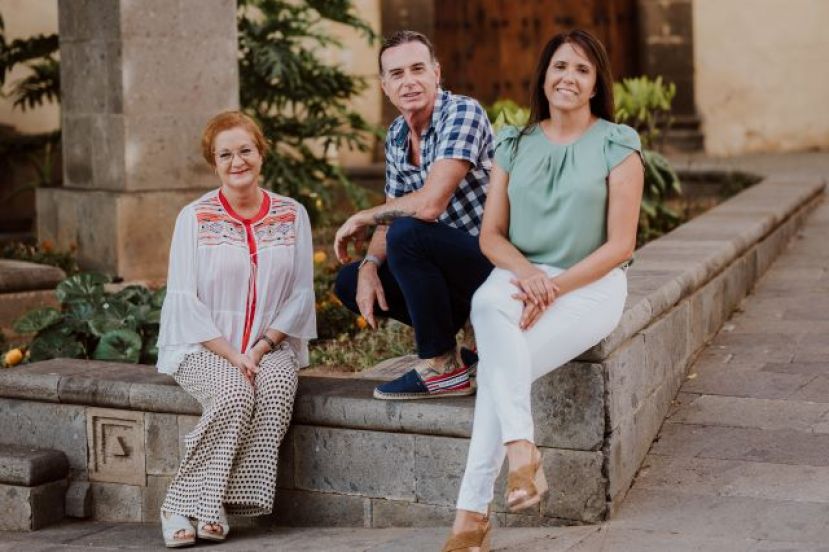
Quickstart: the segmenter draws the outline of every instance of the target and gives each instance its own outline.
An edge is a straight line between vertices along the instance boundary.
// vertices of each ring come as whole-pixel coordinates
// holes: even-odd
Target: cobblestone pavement
[[[596,526],[528,529],[496,529],[493,550],[596,552],[601,551],[715,551],[720,552],[829,551],[829,201],[822,201],[799,233],[696,361],[627,498],[611,522]],[[438,551],[448,529],[241,528],[224,544],[210,547],[218,551],[276,550],[290,552],[317,551]],[[0,533],[0,551],[163,550],[157,525],[69,522],[32,533]]]

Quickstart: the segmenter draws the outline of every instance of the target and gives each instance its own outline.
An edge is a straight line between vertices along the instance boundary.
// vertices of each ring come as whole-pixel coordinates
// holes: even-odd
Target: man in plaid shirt
[[[379,306],[379,315],[389,316],[414,327],[419,359],[416,367],[396,380],[377,386],[373,396],[382,399],[407,399],[474,394],[469,377],[469,365],[477,359],[473,353],[457,350],[455,336],[468,319],[472,294],[488,276],[493,266],[480,251],[478,240],[493,152],[491,125],[478,101],[439,89],[440,71],[431,43],[423,34],[401,30],[385,41],[378,56],[383,91],[401,114],[390,126],[386,141],[386,204],[354,214],[340,227],[335,238],[335,251],[340,262],[349,262],[348,241],[362,242],[369,226],[376,226],[365,257],[342,268],[334,288],[341,301],[353,311],[362,314],[372,328],[376,328],[375,305]]]

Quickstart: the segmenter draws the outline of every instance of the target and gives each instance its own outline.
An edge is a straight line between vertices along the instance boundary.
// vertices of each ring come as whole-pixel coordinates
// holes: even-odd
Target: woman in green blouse
[[[508,127],[498,135],[480,241],[482,250],[496,268],[473,297],[471,320],[475,329],[479,352],[477,403],[466,469],[461,486],[453,533],[443,550],[488,550],[490,524],[487,515],[495,481],[506,455],[510,466],[506,502],[513,512],[537,505],[547,488],[540,452],[534,444],[530,399],[532,382],[576,357],[608,335],[619,322],[626,298],[626,279],[623,267],[633,254],[643,183],[639,137],[632,128],[613,123],[614,103],[608,57],[602,44],[588,32],[576,30],[557,35],[545,45],[535,75],[529,124],[520,129]]]

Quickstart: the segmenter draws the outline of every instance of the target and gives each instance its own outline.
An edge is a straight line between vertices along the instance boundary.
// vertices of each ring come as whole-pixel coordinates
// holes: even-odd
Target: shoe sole
[[[430,394],[422,393],[384,393],[376,389],[374,390],[373,395],[374,399],[387,400],[408,400],[431,399],[435,399],[449,397],[468,396],[475,393],[475,388],[471,387],[469,389],[454,391],[450,391]]]
[[[227,537],[225,536],[209,536],[206,534],[199,534],[198,538],[202,540],[214,542],[221,542],[225,541]]]
[[[191,541],[183,541],[185,542],[179,541],[171,542],[165,541],[165,548],[182,548],[196,545],[196,540],[195,538]]]

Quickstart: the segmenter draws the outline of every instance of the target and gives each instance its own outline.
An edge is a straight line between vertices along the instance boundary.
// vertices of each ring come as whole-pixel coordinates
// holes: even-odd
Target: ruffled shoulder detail
[[[495,138],[494,144],[496,148],[503,143],[516,140],[520,134],[520,129],[517,127],[512,125],[508,125],[501,128],[498,132]]]
[[[497,134],[494,140],[494,157],[496,162],[507,172],[511,171],[517,149],[516,144],[521,132],[519,128],[515,126],[504,126]]]
[[[605,149],[608,172],[634,152],[641,154],[641,141],[637,132],[631,127],[627,125],[610,123],[606,135]]]

